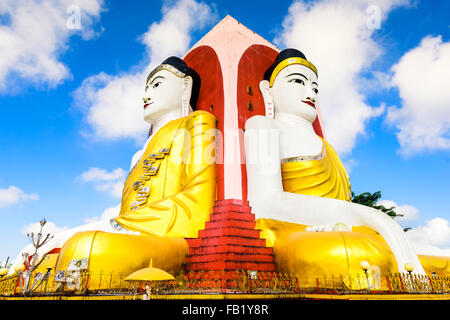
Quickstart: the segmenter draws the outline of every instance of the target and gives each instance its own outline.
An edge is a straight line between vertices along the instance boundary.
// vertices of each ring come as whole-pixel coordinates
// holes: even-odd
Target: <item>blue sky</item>
[[[149,68],[170,55],[182,55],[217,23],[228,14],[279,47],[298,47],[318,67],[321,78],[321,107],[329,141],[335,146],[348,169],[354,193],[381,191],[386,204],[396,204],[405,214],[405,219],[398,221],[405,227],[414,227],[409,236],[420,253],[450,255],[450,205],[448,201],[450,174],[450,3],[446,1],[349,1],[345,0],[327,1],[224,1],[204,2],[192,0],[167,1],[37,0],[20,1],[0,0],[0,56],[5,57],[0,63],[0,261],[14,257],[28,241],[23,233],[45,216],[51,231],[78,226],[117,209],[121,185],[129,168],[131,157],[145,141],[146,128],[139,113],[143,76]],[[80,15],[80,27],[71,19]],[[68,10],[73,4],[79,11]]]

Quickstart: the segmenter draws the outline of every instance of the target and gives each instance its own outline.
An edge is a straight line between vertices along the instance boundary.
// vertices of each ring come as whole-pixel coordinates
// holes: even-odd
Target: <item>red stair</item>
[[[210,221],[206,222],[204,230],[199,231],[198,238],[192,239],[187,239],[189,246],[189,254],[186,259],[184,270],[186,272],[196,273],[200,271],[219,271],[226,275],[226,279],[237,270],[272,272],[276,270],[272,248],[265,247],[265,239],[260,239],[260,230],[255,230],[255,216],[251,213],[251,209],[248,201],[233,199],[215,201],[217,202],[210,217]]]

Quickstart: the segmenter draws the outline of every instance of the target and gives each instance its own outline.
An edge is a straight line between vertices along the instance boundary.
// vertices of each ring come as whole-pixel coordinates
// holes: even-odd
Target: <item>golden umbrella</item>
[[[0,271],[0,277],[6,276],[8,274],[9,270],[8,268],[1,268]]]
[[[165,271],[161,269],[152,267],[152,259],[150,262],[150,267],[141,269],[132,273],[132,274],[129,275],[123,280],[128,281],[158,281],[173,280],[175,279],[172,275]]]
[[[165,271],[161,269],[152,267],[152,260],[150,261],[150,265],[148,268],[144,268],[134,272],[126,277],[124,280],[127,281],[149,282],[162,281],[173,280],[175,279],[172,275]],[[149,291],[148,294],[150,294]]]

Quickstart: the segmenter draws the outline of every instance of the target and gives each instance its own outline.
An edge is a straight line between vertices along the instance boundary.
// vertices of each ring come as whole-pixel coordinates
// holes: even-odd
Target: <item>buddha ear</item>
[[[265,106],[265,116],[270,119],[274,119],[274,109],[273,100],[271,95],[269,81],[265,80],[262,80],[259,85],[260,90],[263,97],[264,102]]]
[[[192,76],[188,76],[183,78],[183,84],[182,105],[182,111],[183,117],[188,116],[191,110],[190,101],[192,93],[193,81]]]

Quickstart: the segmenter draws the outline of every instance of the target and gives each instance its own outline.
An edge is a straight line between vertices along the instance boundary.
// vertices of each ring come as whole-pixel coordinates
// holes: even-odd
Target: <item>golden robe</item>
[[[214,204],[216,179],[215,168],[215,129],[215,117],[206,111],[196,111],[186,117],[169,122],[157,132],[148,145],[142,157],[131,171],[124,185],[120,215],[116,219],[117,223],[129,230],[140,231],[141,235],[88,231],[77,233],[65,243],[57,259],[55,270],[65,270],[75,261],[82,259],[88,260],[88,272],[92,275],[89,284],[90,289],[122,287],[124,277],[139,269],[147,267],[153,260],[153,266],[168,271],[175,271],[180,268],[189,250],[188,244],[184,238],[195,238],[208,220]],[[108,283],[102,282],[102,276],[114,272]]]
[[[186,117],[172,121],[163,127],[157,132],[148,145],[142,157],[130,173],[124,185],[120,215],[116,220],[120,225],[130,230],[137,231],[152,235],[189,238],[197,236],[199,230],[203,229],[214,204],[216,179],[215,168],[215,143],[214,139],[215,119],[212,114],[204,111],[196,111]]]
[[[348,175],[338,156],[332,147],[322,138],[323,144],[322,150],[317,156],[299,157],[294,157],[283,159],[281,165],[283,187],[284,191],[289,192],[337,199],[351,201],[351,188]]]

